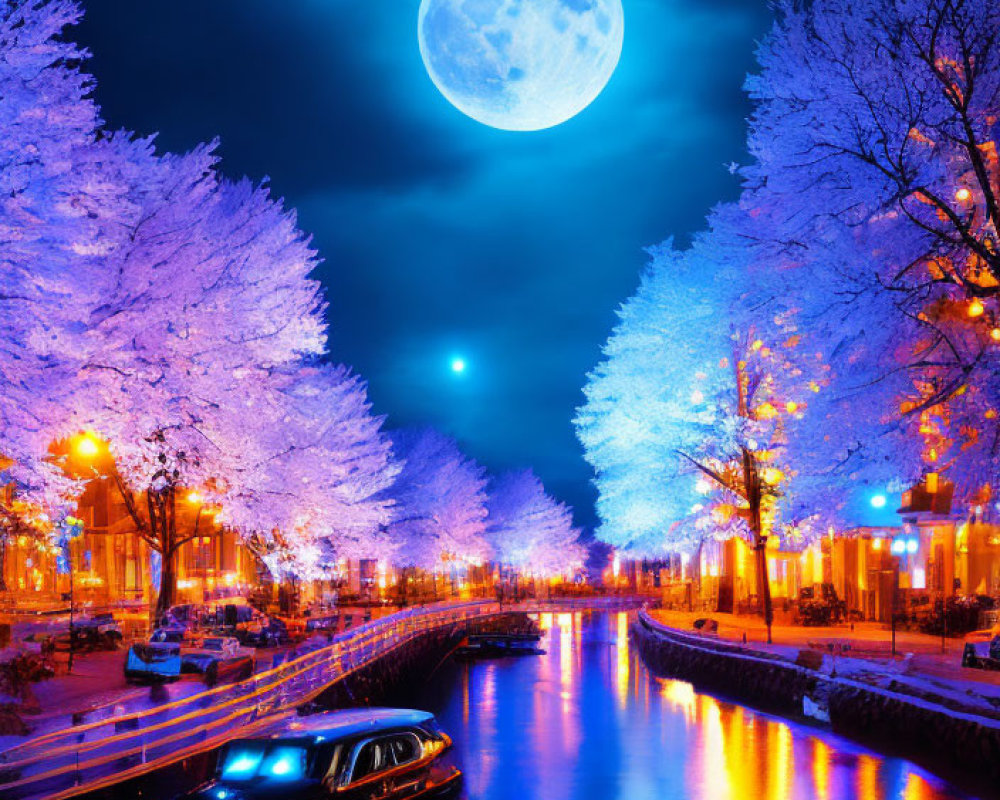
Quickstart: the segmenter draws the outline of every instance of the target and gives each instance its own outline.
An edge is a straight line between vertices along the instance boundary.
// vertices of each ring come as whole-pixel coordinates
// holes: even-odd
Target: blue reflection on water
[[[652,677],[627,644],[627,614],[576,614],[541,615],[547,655],[446,665],[416,702],[437,714],[444,729],[455,738],[458,762],[466,775],[467,797],[486,800],[583,800],[588,799],[781,800],[785,798],[827,800],[926,800],[967,796],[905,760],[884,757],[823,731],[779,719],[695,692],[689,684]]]

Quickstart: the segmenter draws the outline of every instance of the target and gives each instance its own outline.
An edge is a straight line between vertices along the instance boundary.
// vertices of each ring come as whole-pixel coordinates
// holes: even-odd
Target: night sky
[[[508,133],[485,127],[460,114],[437,92],[422,66],[416,35],[417,0],[92,0],[75,37],[94,52],[89,67],[99,81],[97,97],[109,126],[159,134],[159,146],[178,152],[219,136],[225,174],[270,179],[274,192],[294,208],[325,262],[317,274],[329,291],[332,359],[352,364],[369,382],[376,412],[389,415],[389,426],[431,424],[458,438],[467,452],[493,471],[532,465],[555,496],[575,506],[578,524],[594,525],[592,478],[571,424],[586,372],[596,364],[620,303],[633,292],[646,259],[643,248],[671,236],[685,244],[713,204],[735,197],[738,186],[726,165],[746,160],[744,141],[748,105],[741,88],[756,42],[771,24],[764,0],[625,0],[626,32],[622,63],[601,97],[581,115],[559,127],[538,133]],[[469,365],[459,377],[449,367],[458,355]]]

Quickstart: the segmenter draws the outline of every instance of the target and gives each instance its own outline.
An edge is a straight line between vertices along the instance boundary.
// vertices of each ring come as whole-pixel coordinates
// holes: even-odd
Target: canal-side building
[[[68,563],[60,563],[60,552],[47,537],[20,536],[7,541],[2,565],[7,602],[23,609],[63,603],[73,594],[75,602],[104,606],[148,606],[155,598],[159,581],[159,557],[136,532],[120,494],[111,481],[99,478],[88,483],[79,501],[75,516],[82,522],[82,533],[70,542]],[[217,525],[203,513],[198,527],[204,534],[181,546],[177,558],[178,602],[201,602],[203,598],[238,593],[257,581],[257,565],[255,556],[239,544],[236,535]],[[193,530],[195,510],[182,502],[178,504],[179,524]]]

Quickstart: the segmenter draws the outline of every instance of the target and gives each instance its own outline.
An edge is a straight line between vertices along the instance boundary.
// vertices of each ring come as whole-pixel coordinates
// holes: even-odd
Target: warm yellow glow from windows
[[[969,304],[967,312],[970,318],[976,318],[982,315],[986,309],[983,304],[979,299],[975,299]]]
[[[199,492],[193,490],[188,493],[186,498],[187,502],[193,505],[201,504],[202,498]]]
[[[927,491],[932,494],[936,493],[938,490],[938,473],[927,473],[925,481]]]

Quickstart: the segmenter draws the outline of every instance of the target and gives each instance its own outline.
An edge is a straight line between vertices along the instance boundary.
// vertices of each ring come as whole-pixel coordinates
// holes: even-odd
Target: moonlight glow
[[[466,363],[464,359],[460,358],[454,358],[451,362],[451,369],[454,373],[459,374],[463,373],[466,369]]]
[[[577,115],[597,98],[615,70],[621,54],[624,30],[624,16],[621,0],[421,0],[418,26],[420,51],[430,77],[445,97],[460,111],[489,126],[512,131],[533,131],[555,126]]]

